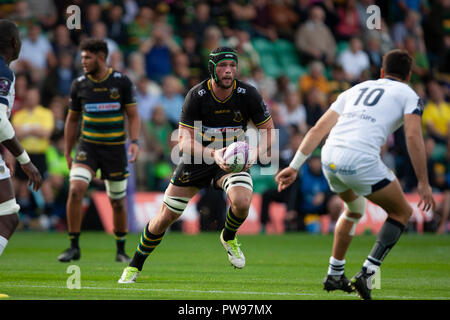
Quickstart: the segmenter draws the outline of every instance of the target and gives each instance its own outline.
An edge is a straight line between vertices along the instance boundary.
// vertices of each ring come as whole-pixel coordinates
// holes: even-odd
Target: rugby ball
[[[246,165],[248,161],[249,155],[249,146],[247,143],[238,141],[231,144],[227,147],[224,153],[223,158],[225,162],[230,168],[232,173],[236,173],[242,171]]]

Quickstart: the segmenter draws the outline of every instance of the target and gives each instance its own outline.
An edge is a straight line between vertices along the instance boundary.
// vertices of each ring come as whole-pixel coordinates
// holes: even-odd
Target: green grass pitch
[[[326,293],[321,283],[326,273],[332,244],[332,236],[301,234],[269,235],[245,235],[239,237],[247,262],[246,268],[239,270],[231,267],[219,239],[219,234],[214,232],[202,233],[198,235],[187,235],[176,232],[168,232],[160,245],[147,260],[136,284],[119,285],[117,281],[126,265],[114,261],[115,245],[113,236],[100,232],[83,232],[80,239],[82,254],[81,260],[65,264],[57,261],[57,257],[68,245],[67,234],[57,233],[19,232],[14,234],[0,260],[0,294],[8,295],[8,300],[70,300],[74,299],[93,300],[159,300],[340,300],[359,300],[356,295],[342,292]],[[384,261],[379,282],[381,289],[373,289],[373,299],[430,300],[450,300],[450,236],[405,234]],[[346,273],[349,278],[357,273],[375,241],[374,235],[356,236],[346,258]],[[66,272],[71,264],[79,267],[81,289],[68,289],[67,279],[74,274]],[[137,243],[138,234],[129,234],[127,244],[127,253],[133,255]]]

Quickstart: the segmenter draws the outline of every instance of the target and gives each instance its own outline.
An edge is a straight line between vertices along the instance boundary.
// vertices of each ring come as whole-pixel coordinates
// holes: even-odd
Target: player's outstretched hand
[[[417,188],[420,198],[418,205],[419,209],[420,208],[422,204],[422,210],[426,212],[427,211],[431,209],[434,210],[435,208],[435,202],[434,200],[431,186],[427,183],[420,183],[419,181]]]
[[[133,143],[129,144],[128,153],[130,157],[129,161],[130,163],[134,163],[137,159],[139,151],[139,146],[137,144]]]
[[[33,190],[36,191],[41,187],[42,183],[42,176],[32,162],[31,161],[27,163],[22,165],[21,166],[22,170],[26,173],[29,179],[28,184],[30,186],[32,186]]]
[[[257,162],[258,156],[258,152],[257,148],[251,147],[249,147],[249,151],[247,163],[244,168],[243,171],[247,171]]]
[[[280,192],[288,187],[294,182],[297,177],[298,171],[290,167],[287,167],[281,171],[276,175],[275,180],[278,185],[278,192]]]
[[[217,165],[224,171],[228,173],[232,172],[231,171],[230,167],[226,163],[224,159],[223,160],[223,155],[226,150],[226,146],[225,148],[214,150],[214,160]]]

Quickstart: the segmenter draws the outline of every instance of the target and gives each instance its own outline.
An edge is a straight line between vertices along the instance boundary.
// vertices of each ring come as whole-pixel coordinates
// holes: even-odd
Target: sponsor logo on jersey
[[[111,102],[113,103],[90,103],[85,105],[85,110],[88,112],[102,112],[115,111],[120,110],[121,106],[120,103],[116,102]]]
[[[201,96],[203,96],[206,92],[206,90],[204,89],[202,89],[198,91],[198,95]]]
[[[9,94],[11,86],[11,81],[8,79],[4,78],[0,78],[0,96],[7,96]]]

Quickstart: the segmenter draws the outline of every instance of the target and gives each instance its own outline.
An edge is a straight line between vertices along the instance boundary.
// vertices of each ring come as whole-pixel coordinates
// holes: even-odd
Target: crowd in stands
[[[252,84],[258,89],[269,106],[280,138],[280,164],[287,165],[306,132],[319,118],[342,91],[359,82],[379,77],[382,57],[389,49],[400,48],[407,50],[415,60],[410,84],[421,98],[424,106],[423,131],[426,145],[430,182],[435,191],[444,195],[433,231],[446,233],[450,203],[450,0],[405,0],[385,1],[363,0],[230,0],[187,1],[175,0],[156,1],[150,0],[57,0],[7,0],[0,3],[0,17],[14,20],[20,28],[22,43],[21,57],[10,66],[16,73],[16,99],[11,117],[17,135],[29,153],[40,159],[45,181],[41,194],[32,194],[16,172],[16,194],[24,216],[34,205],[50,218],[46,223],[52,228],[63,228],[68,171],[63,154],[63,132],[71,82],[81,74],[79,42],[88,37],[102,38],[107,42],[109,51],[108,63],[113,68],[127,75],[136,86],[139,115],[142,120],[141,151],[136,168],[137,190],[164,191],[174,166],[170,159],[175,142],[172,135],[177,125],[186,92],[194,85],[208,77],[207,66],[208,53],[217,46],[227,45],[236,49],[239,57],[239,78]],[[274,200],[288,205],[287,226],[293,230],[301,230],[307,213],[329,214],[335,219],[340,210],[340,204],[330,192],[320,171],[320,158],[314,155],[301,170],[297,184],[285,195],[276,195],[273,176],[258,175],[258,164],[252,170],[256,192],[263,195],[262,223],[267,222],[267,206]],[[405,192],[414,192],[417,183],[407,152],[403,132],[399,129],[388,140],[381,154],[384,161],[397,175]],[[68,30],[66,6],[75,4],[81,9],[81,29]],[[367,7],[377,5],[381,13],[374,29],[368,27],[368,20],[375,18]]]

